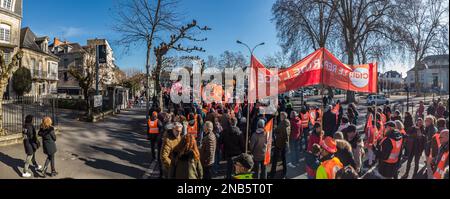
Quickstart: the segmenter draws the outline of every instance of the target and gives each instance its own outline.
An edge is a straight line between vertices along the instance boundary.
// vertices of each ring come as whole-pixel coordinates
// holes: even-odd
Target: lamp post
[[[245,147],[245,151],[247,154],[248,150],[248,145],[249,133],[250,115],[250,103],[248,95],[250,82],[248,82],[247,89],[247,123],[246,130]],[[249,45],[246,44],[238,40],[237,39],[236,43],[244,46],[249,50],[250,56],[250,68],[252,68],[252,60],[253,54],[257,47],[265,45],[265,43],[264,42],[257,45],[253,48],[250,48]],[[248,77],[250,80],[251,75],[251,71],[250,73],[250,76]]]

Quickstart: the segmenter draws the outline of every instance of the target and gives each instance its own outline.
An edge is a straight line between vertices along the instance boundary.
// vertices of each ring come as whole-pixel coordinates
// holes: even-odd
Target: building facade
[[[432,92],[436,92],[449,93],[449,55],[447,54],[445,55],[439,55],[429,56],[425,58],[422,63],[417,65],[419,72],[419,83],[422,91]],[[414,90],[415,86],[415,67],[409,71],[407,73],[406,83],[410,88]]]
[[[404,89],[405,82],[404,79],[401,74],[396,71],[389,71],[379,75],[379,87],[382,92],[395,91],[403,91]]]
[[[32,78],[32,87],[30,92],[25,94],[27,96],[43,96],[57,93],[58,73],[58,67],[59,59],[57,56],[50,52],[48,47],[49,41],[49,37],[46,36],[42,37],[38,37],[34,34],[30,28],[26,27],[21,30],[20,47],[23,53],[23,57],[20,63],[21,67],[29,68]],[[12,90],[10,94],[15,94]]]
[[[72,96],[83,95],[81,88],[80,88],[78,80],[70,74],[69,69],[84,70],[89,60],[92,55],[89,55],[89,49],[98,45],[106,45],[107,53],[107,64],[99,64],[99,81],[100,79],[99,90],[105,90],[110,85],[114,84],[116,80],[114,73],[115,65],[113,51],[107,40],[103,39],[96,39],[88,40],[86,46],[83,46],[77,43],[73,43],[66,41],[62,41],[55,37],[53,43],[49,47],[50,51],[59,57],[59,67],[58,74],[59,80],[57,88],[59,94],[66,94]],[[93,83],[93,90],[95,87],[95,83]]]
[[[84,49],[80,44],[76,43],[71,43],[66,41],[62,42],[57,38],[54,38],[53,43],[49,47],[50,51],[54,54],[59,57],[58,78],[57,90],[59,94],[78,95],[82,95],[80,87],[78,81],[74,77],[70,75],[69,70],[72,68],[80,69],[84,67],[86,58],[85,55],[86,51]]]
[[[22,5],[22,0],[0,0],[0,51],[4,54],[5,60],[7,64],[11,61],[12,56],[19,50],[20,42],[20,34],[22,19],[22,14],[23,10]],[[5,90],[4,97],[9,97],[9,93],[11,85],[9,85]]]

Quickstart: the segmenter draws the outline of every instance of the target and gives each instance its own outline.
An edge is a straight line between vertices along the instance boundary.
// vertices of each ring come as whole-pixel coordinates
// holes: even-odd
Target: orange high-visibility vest
[[[312,125],[315,125],[317,114],[316,116],[316,111],[315,110],[311,110],[309,111],[310,117],[310,121]]]
[[[343,164],[341,162],[338,158],[335,157],[331,159],[323,162],[322,165],[324,167],[328,177],[328,179],[335,179],[335,176],[338,171],[343,168]]]
[[[301,120],[302,128],[308,128],[309,123],[310,119],[309,115],[307,112],[306,114],[300,113],[301,117]]]
[[[402,139],[398,141],[394,140],[395,139],[390,139],[390,140],[392,144],[392,149],[389,158],[386,160],[384,160],[385,163],[394,164],[398,162],[399,160],[399,156],[401,152],[402,147],[403,139]],[[385,138],[382,142],[384,142],[384,141],[389,138]]]
[[[318,115],[316,119],[317,121],[317,122],[321,123],[322,122],[323,114],[321,109],[320,109],[315,112],[319,114]]]
[[[187,127],[187,133],[190,135],[192,135],[196,138],[197,137],[199,132],[198,129],[198,121],[196,117],[195,120],[195,121],[193,126],[189,125]]]
[[[450,151],[446,151],[442,156],[438,164],[435,172],[433,176],[433,179],[443,179],[445,174],[445,169],[446,165],[445,165],[448,160],[449,152]]]
[[[148,126],[149,128],[148,133],[151,134],[159,134],[158,121],[158,119],[157,119],[153,121],[149,119],[148,122]]]

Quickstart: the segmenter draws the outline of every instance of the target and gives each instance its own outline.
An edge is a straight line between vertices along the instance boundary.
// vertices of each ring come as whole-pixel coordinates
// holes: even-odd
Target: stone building
[[[419,72],[419,84],[422,91],[430,92],[447,93],[449,92],[449,55],[448,54],[444,55],[436,55],[425,57],[421,63],[417,65]],[[414,68],[407,72],[406,84],[413,90],[415,89],[415,68]]]
[[[2,51],[6,58],[5,60],[8,64],[10,62],[13,55],[19,50],[20,42],[20,34],[22,19],[22,14],[23,10],[22,5],[22,0],[0,0],[0,51]],[[5,97],[8,97],[10,89],[5,89]]]
[[[58,71],[58,66],[59,58],[55,55],[49,51],[48,45],[49,41],[49,37],[45,36],[41,37],[37,37],[30,28],[26,27],[21,30],[20,47],[23,53],[23,57],[20,63],[21,67],[25,67],[29,69],[31,73],[32,79],[32,87],[30,92],[25,94],[27,96],[43,96],[57,93]],[[10,93],[14,93],[13,91]]]

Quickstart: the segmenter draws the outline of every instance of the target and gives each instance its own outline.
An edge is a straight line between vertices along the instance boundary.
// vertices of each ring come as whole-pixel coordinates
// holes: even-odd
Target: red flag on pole
[[[273,123],[273,119],[271,119],[266,125],[264,129],[265,129],[266,136],[267,140],[267,146],[265,156],[264,165],[268,165],[271,161],[271,155],[272,141]]]

